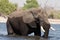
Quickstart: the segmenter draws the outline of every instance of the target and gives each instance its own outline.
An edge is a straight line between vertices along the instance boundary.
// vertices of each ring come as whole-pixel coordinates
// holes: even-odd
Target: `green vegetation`
[[[17,4],[13,4],[8,1],[9,0],[0,0],[0,13],[7,14],[9,14],[17,9]],[[26,4],[25,2],[24,7],[21,8],[25,10],[27,9],[32,8],[38,8],[39,6],[37,0],[26,0]],[[50,12],[48,9],[47,12],[48,10],[48,15],[50,13],[49,18],[55,18],[60,19],[60,10],[58,11],[51,8]]]
[[[54,14],[52,12],[48,17],[48,18],[52,18],[53,19],[54,18]]]
[[[54,10],[50,12],[49,18],[56,19],[60,19],[60,10]]]
[[[56,13],[55,11],[54,18],[59,19],[60,19],[60,11],[57,11]]]
[[[31,8],[37,8],[39,6],[36,0],[26,0],[26,5],[25,3],[23,9],[25,10]]]
[[[8,14],[14,11],[15,9],[16,11],[17,6],[14,4],[8,2],[10,1],[6,0],[0,0],[0,13]]]

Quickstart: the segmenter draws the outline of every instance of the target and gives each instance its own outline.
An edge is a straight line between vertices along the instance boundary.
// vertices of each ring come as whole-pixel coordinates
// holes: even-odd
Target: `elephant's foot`
[[[36,36],[40,36],[41,38],[41,32],[35,31],[37,32],[34,32],[35,37]]]
[[[13,33],[8,33],[9,36],[15,36],[17,34]]]
[[[50,31],[47,31],[43,33],[45,34],[41,37],[48,38],[49,32]]]
[[[42,37],[44,38],[48,38],[48,36],[43,35]]]

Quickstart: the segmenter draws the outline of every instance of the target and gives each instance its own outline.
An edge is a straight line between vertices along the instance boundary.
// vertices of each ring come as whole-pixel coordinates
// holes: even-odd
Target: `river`
[[[50,30],[49,34],[49,38],[47,39],[40,37],[33,36],[34,33],[30,34],[32,35],[26,36],[8,36],[7,33],[6,24],[4,23],[0,23],[0,40],[60,40],[60,24],[52,24],[50,25],[56,29],[55,31]],[[43,35],[43,32],[42,33]]]

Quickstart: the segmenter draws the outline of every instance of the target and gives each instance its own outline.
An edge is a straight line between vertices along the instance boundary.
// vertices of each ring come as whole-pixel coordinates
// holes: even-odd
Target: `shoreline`
[[[48,19],[51,25],[52,24],[60,24],[60,19]],[[6,23],[8,18],[0,17],[0,23]]]
[[[7,18],[1,17],[0,15],[0,23],[6,23],[7,22]]]
[[[52,24],[60,24],[60,19],[48,19],[51,25]]]

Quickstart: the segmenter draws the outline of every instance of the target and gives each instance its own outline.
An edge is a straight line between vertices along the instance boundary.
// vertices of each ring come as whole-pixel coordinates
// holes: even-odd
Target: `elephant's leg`
[[[36,27],[34,32],[36,34],[34,35],[41,36],[41,27],[39,19],[35,19],[37,20],[36,23],[37,29]]]
[[[9,21],[9,19],[6,24],[7,25],[7,29],[8,35],[15,35],[14,31],[13,30]]]
[[[45,31],[43,37],[47,38],[49,34],[50,24],[47,24],[45,21],[42,26],[43,26],[43,28]]]
[[[28,24],[26,24],[28,27],[29,28],[28,33],[29,34],[33,32],[34,32],[34,35],[39,36],[41,36],[41,34],[40,23],[39,25],[38,23],[36,28],[29,27],[31,26]]]
[[[36,36],[41,36],[41,31],[40,27],[36,28],[35,28],[34,32]]]
[[[28,31],[29,33],[28,29],[29,31],[28,25],[27,27],[26,23],[23,22],[22,18],[21,18],[17,21],[19,21],[19,27],[20,25],[19,29],[22,36],[28,36]],[[17,26],[18,28],[18,25]]]

